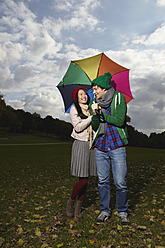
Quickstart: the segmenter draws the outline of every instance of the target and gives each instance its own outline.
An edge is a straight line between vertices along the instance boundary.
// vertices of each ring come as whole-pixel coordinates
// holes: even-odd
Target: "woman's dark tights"
[[[75,200],[78,195],[78,200],[81,201],[83,201],[83,199],[85,195],[87,187],[88,181],[88,177],[80,177],[78,182],[74,185],[71,196],[72,201],[73,200]]]

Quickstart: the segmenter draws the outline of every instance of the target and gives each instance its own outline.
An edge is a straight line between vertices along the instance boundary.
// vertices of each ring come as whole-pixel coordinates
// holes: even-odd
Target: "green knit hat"
[[[92,84],[95,84],[101,87],[102,88],[106,89],[107,90],[111,88],[112,86],[111,87],[110,82],[112,78],[112,76],[110,72],[106,72],[105,74],[100,76],[96,78],[92,81]]]

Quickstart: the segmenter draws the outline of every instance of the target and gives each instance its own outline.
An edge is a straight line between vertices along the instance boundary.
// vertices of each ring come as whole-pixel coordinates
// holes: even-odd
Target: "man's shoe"
[[[123,216],[119,217],[120,221],[123,226],[126,226],[131,224],[129,218],[126,216]]]
[[[101,224],[107,221],[110,217],[105,215],[102,213],[97,217],[96,222],[97,224]]]

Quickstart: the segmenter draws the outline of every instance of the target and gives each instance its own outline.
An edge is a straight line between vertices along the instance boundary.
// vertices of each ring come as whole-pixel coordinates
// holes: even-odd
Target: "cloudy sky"
[[[22,109],[32,113],[36,112],[43,117],[49,115],[63,120],[70,121],[69,115],[64,113],[64,107],[61,96],[56,87],[64,75],[71,60],[76,60],[92,56],[97,54],[103,52],[114,61],[130,69],[130,80],[131,88],[134,98],[128,105],[128,114],[131,118],[131,124],[137,130],[149,135],[152,131],[159,133],[165,130],[165,20],[165,0],[63,0],[0,0],[0,91],[4,96],[6,103],[16,109]]]

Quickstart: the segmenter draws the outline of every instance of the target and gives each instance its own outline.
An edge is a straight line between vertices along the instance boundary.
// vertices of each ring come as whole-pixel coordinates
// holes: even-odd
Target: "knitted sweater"
[[[122,140],[123,140],[126,146],[128,143],[127,137],[128,139],[128,136],[127,129],[125,121],[127,109],[127,105],[126,104],[124,95],[120,92],[118,92],[116,91],[113,97],[111,105],[111,115],[109,115],[105,113],[103,113],[105,121],[109,124],[112,125],[114,125],[117,129]],[[91,106],[94,102],[95,104],[95,99],[93,99],[90,103],[89,107],[90,109],[90,114],[93,115],[91,123],[93,129],[96,133],[93,142],[93,147],[99,135],[99,133],[101,126],[98,118],[97,115],[94,115],[93,114]]]

